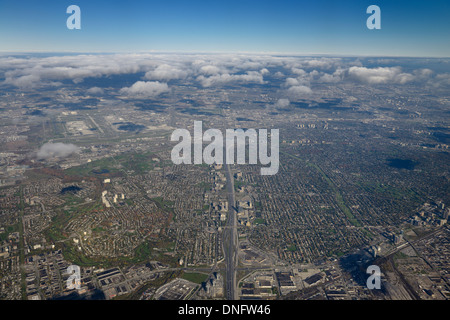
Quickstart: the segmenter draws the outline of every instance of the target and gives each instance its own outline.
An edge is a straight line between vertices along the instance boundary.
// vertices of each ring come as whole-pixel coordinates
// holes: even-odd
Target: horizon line
[[[133,52],[131,51],[52,51],[42,50],[30,51],[28,50],[22,51],[0,50],[0,54],[74,54],[116,54],[212,54],[210,55],[219,54],[223,54],[264,55],[275,56],[273,55],[292,56],[316,56],[347,57],[362,57],[366,58],[375,57],[398,58],[421,58],[444,59],[449,59],[450,56],[432,56],[398,55],[354,54],[332,53],[311,53],[289,52],[265,51],[197,51],[165,50],[150,50]]]

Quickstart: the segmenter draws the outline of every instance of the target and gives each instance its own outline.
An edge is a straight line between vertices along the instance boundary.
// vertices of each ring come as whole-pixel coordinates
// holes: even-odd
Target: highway
[[[223,243],[226,267],[226,281],[225,285],[226,289],[226,298],[229,300],[236,300],[237,296],[236,291],[236,277],[238,238],[237,233],[236,204],[234,190],[234,178],[228,164],[224,164],[226,170],[227,184],[228,205],[229,209],[228,212],[227,227],[224,228],[223,235]]]

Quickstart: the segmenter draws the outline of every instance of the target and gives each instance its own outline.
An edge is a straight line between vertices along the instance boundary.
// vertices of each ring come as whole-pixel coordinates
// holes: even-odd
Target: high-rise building
[[[399,234],[401,235],[395,235],[394,233],[393,238],[394,245],[395,243],[396,245],[400,243],[403,239],[403,233],[403,232]]]
[[[444,212],[443,215],[443,219],[448,220],[448,219],[450,212],[450,207],[447,207]]]

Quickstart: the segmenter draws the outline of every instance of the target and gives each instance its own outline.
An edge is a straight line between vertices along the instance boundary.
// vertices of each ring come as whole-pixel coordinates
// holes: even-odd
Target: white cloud
[[[227,84],[232,82],[239,83],[255,83],[262,84],[264,83],[262,74],[258,72],[254,71],[249,71],[244,74],[224,74],[216,75],[208,77],[200,76],[197,79],[203,87],[208,87]]]
[[[305,87],[309,89],[310,84],[310,80],[313,76],[307,73],[303,73],[305,74],[296,78],[294,78],[290,77],[286,78],[285,83],[282,85],[287,88],[289,88],[288,93],[291,87],[298,87],[302,88]],[[296,89],[292,89],[291,92],[293,92],[301,89],[297,88]]]
[[[92,87],[86,91],[88,92],[86,93],[93,95],[102,95],[104,94],[104,90],[102,88],[96,87]]]
[[[62,158],[68,157],[70,155],[74,153],[79,151],[79,149],[76,145],[72,144],[56,143],[46,143],[38,150],[37,155],[37,159],[46,159],[55,157]]]
[[[315,59],[309,60],[305,62],[305,65],[309,67],[323,69],[329,69],[333,67],[336,63],[340,62],[340,59],[330,58],[322,58],[320,59]]]
[[[324,73],[319,79],[320,81],[325,82],[337,82],[341,80],[341,78],[340,77],[336,77],[332,74],[330,74]]]
[[[290,105],[290,103],[289,99],[280,99],[275,103],[275,107],[282,107],[280,108],[286,107]]]
[[[169,86],[165,83],[161,83],[157,81],[151,82],[153,81],[137,81],[130,87],[125,87],[119,90],[119,93],[130,97],[139,98],[144,98],[155,97],[165,92],[169,92]]]
[[[299,76],[303,76],[306,75],[306,71],[302,69],[296,68],[292,68],[292,70],[291,70],[293,74],[295,74]]]
[[[20,88],[33,88],[37,86],[41,79],[40,76],[31,74],[32,75],[26,75],[15,78],[6,78],[5,81],[6,84],[10,84]]]
[[[287,91],[288,96],[292,98],[293,99],[298,99],[303,97],[312,93],[312,89],[306,86],[301,85],[299,86],[294,86],[290,87]]]
[[[426,80],[433,76],[434,72],[431,69],[425,68],[416,70],[413,72],[416,77],[422,79],[422,80]]]
[[[158,66],[155,70],[151,71],[149,71],[145,74],[144,79],[151,80],[161,80],[168,81],[174,79],[182,79],[187,77],[188,73],[185,71],[181,70],[176,67],[167,64],[163,64]]]
[[[444,74],[440,74],[436,75],[436,81],[434,84],[435,87],[446,86],[450,86],[450,73],[442,73]]]
[[[212,65],[204,65],[206,66],[202,66],[199,71],[200,71],[200,73],[207,75],[214,75],[218,74],[222,72],[222,69],[216,66]]]
[[[383,67],[373,68],[359,67],[353,66],[355,67],[350,67],[348,73],[350,77],[362,82],[370,84],[381,84],[390,82],[403,84],[414,80],[414,76],[410,74],[402,72],[400,67]]]
[[[297,86],[301,84],[300,83],[298,79],[294,78],[287,78],[285,82],[285,86],[289,87],[293,86]]]
[[[343,80],[346,73],[346,70],[342,68],[338,68],[335,72],[331,74],[325,73],[320,76],[319,81],[324,82],[333,82],[335,83],[340,81]]]

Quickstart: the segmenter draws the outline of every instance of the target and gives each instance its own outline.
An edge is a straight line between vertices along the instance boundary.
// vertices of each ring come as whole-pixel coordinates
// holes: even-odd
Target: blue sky
[[[273,1],[255,0],[197,1],[193,0],[177,1],[173,0],[155,1],[88,1],[73,0],[35,1],[0,0],[0,51],[19,52],[41,51],[46,52],[139,52],[158,51],[181,52],[271,52],[307,54],[355,55],[410,56],[429,56],[450,57],[450,1],[406,1],[402,0],[382,1],[349,0],[337,1],[322,0],[312,1]],[[366,7],[375,3],[381,8],[382,30],[367,30],[366,25]],[[81,30],[67,30],[66,23],[68,16],[66,8],[74,3],[81,8]]]

